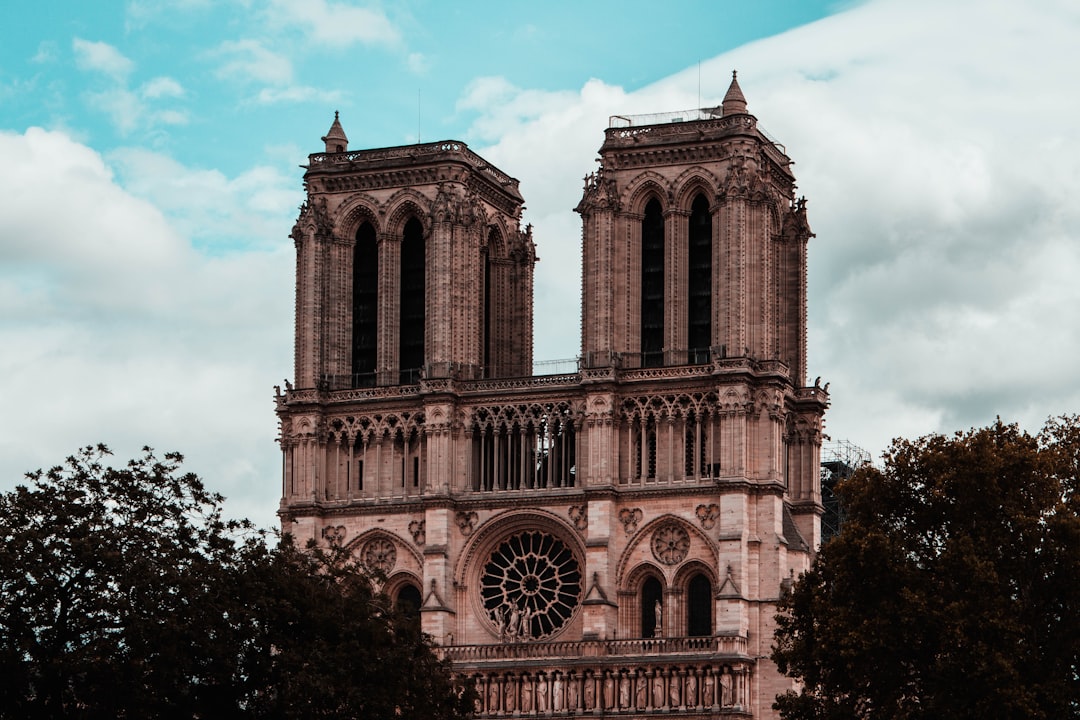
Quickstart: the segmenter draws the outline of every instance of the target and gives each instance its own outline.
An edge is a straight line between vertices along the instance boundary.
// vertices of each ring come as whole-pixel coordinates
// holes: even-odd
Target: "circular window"
[[[668,523],[657,529],[652,538],[652,550],[655,557],[662,562],[669,565],[673,565],[682,561],[685,557],[689,548],[690,540],[688,533],[679,525],[675,523]]]
[[[362,552],[363,563],[372,569],[387,573],[394,567],[396,560],[396,550],[392,541],[385,538],[376,538],[366,543]]]
[[[526,531],[512,536],[497,547],[484,565],[481,576],[481,597],[486,613],[498,629],[503,640],[520,641],[550,636],[565,625],[578,605],[581,593],[581,570],[571,551],[557,537],[538,531]]]

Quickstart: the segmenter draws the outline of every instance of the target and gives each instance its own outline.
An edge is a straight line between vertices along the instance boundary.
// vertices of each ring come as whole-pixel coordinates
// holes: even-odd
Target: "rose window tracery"
[[[375,538],[365,544],[361,555],[363,563],[368,567],[386,573],[393,569],[396,561],[396,550],[393,542],[386,538]]]
[[[504,541],[493,551],[483,567],[480,580],[481,597],[485,610],[504,640],[517,641],[547,637],[563,627],[569,620],[580,601],[582,578],[578,561],[564,543],[552,535],[539,531],[524,531]]]
[[[673,565],[682,561],[686,556],[690,543],[690,539],[686,530],[676,523],[668,523],[657,529],[653,535],[652,542],[652,550],[655,557],[664,564]]]

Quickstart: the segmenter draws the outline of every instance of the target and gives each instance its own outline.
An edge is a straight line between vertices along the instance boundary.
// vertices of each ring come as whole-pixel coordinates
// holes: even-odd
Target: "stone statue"
[[[641,675],[636,678],[635,700],[636,708],[638,710],[645,710],[647,703],[647,678]]]
[[[504,710],[508,713],[514,712],[516,704],[515,682],[512,679],[508,678],[505,686],[504,701]]]
[[[521,702],[520,704],[521,712],[526,713],[531,712],[532,708],[532,697],[533,693],[532,684],[532,679],[528,677],[523,677],[521,683]]]
[[[695,707],[697,704],[696,698],[697,692],[697,678],[693,671],[690,670],[685,682],[685,689],[684,700],[687,707]]]
[[[530,640],[530,625],[532,613],[527,605],[521,610],[520,625],[518,633],[520,640],[525,641]]]
[[[509,619],[507,623],[507,636],[510,641],[516,641],[520,626],[520,610],[516,604],[512,604],[509,610]]]
[[[537,707],[537,712],[542,713],[546,713],[548,709],[548,688],[545,676],[538,679],[538,684],[536,693]]]
[[[567,710],[571,712],[575,711],[577,708],[579,696],[579,687],[576,675],[571,675],[568,681],[566,703]]]
[[[654,608],[655,622],[654,637],[662,637],[662,604],[658,599],[655,603]]]
[[[653,689],[653,697],[652,699],[653,707],[657,709],[664,707],[664,684],[662,676],[658,674],[654,676],[652,683]]]
[[[561,711],[564,705],[563,698],[563,682],[561,674],[556,674],[553,680],[552,687],[552,700],[553,710],[557,712]]]
[[[584,706],[586,710],[592,710],[595,706],[595,681],[593,677],[587,676],[583,679],[584,685]]]
[[[678,708],[680,704],[680,683],[677,676],[676,677],[673,671],[669,684],[669,702],[672,709]]]
[[[619,683],[619,708],[626,709],[630,707],[630,700],[631,694],[629,677],[624,673],[621,677]]]
[[[706,707],[712,707],[715,703],[714,692],[715,686],[715,682],[710,670],[707,669],[702,685],[703,695],[702,704]]]
[[[602,697],[604,709],[613,709],[615,701],[615,682],[613,678],[610,674],[607,674],[603,681],[603,695]]]

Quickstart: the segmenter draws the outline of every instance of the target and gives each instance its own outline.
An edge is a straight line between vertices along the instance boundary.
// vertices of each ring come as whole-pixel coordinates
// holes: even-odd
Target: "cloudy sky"
[[[1080,411],[1080,70],[1080,7],[1071,1],[922,0],[703,2],[549,2],[542,3],[330,0],[141,0],[95,2],[20,3],[6,11],[0,51],[0,453],[0,490],[12,487],[26,470],[54,465],[83,444],[107,442],[122,460],[146,445],[185,453],[189,466],[229,498],[228,512],[270,526],[281,486],[271,388],[291,376],[293,249],[288,234],[302,198],[300,168],[339,109],[353,149],[457,138],[520,180],[541,258],[536,271],[536,360],[570,358],[577,353],[580,221],[573,212],[610,116],[717,105],[736,67],[750,110],[791,155],[817,237],[810,242],[810,375],[832,384],[827,433],[879,455],[891,438],[984,425],[998,416],[1035,430],[1047,416]]]

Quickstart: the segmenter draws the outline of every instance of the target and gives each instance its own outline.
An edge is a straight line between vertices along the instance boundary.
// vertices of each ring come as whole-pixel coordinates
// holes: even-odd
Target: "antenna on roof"
[[[701,106],[701,62],[699,58],[698,67],[698,99],[697,106],[700,110]]]
[[[417,97],[418,98],[417,105],[417,126],[418,124],[417,133],[417,144],[420,144],[421,140],[421,91],[418,86],[418,90]]]

